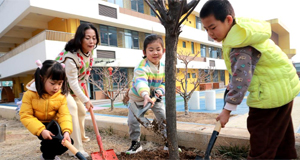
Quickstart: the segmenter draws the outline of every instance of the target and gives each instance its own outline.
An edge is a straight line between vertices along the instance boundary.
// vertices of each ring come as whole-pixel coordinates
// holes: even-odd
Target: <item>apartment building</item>
[[[57,55],[64,47],[67,41],[73,37],[76,30],[80,23],[89,22],[93,23],[99,31],[100,42],[94,52],[94,58],[95,62],[93,67],[119,67],[122,72],[126,73],[129,80],[133,75],[133,69],[142,58],[143,39],[149,34],[154,33],[164,36],[164,28],[156,17],[154,13],[143,0],[50,0],[0,0],[0,81],[12,81],[13,85],[12,89],[15,97],[19,97],[26,89],[25,85],[32,79],[36,67],[35,62],[38,58],[42,61],[49,59],[54,59]],[[211,83],[213,82],[227,85],[229,81],[229,76],[222,58],[221,48],[221,44],[209,38],[202,25],[199,17],[199,13],[201,6],[198,5],[182,26],[182,32],[179,38],[177,51],[182,52],[190,52],[193,54],[200,52],[199,56],[194,61],[189,64],[188,77],[192,80],[202,70],[206,70],[213,66],[214,72],[211,76],[205,83]],[[289,56],[293,56],[297,52],[289,47],[289,31],[282,25],[278,19],[268,21],[271,23],[273,32],[272,38]],[[98,99],[103,98],[100,91],[94,85],[89,85],[90,94],[92,99]],[[177,65],[178,69],[186,67],[178,60]]]

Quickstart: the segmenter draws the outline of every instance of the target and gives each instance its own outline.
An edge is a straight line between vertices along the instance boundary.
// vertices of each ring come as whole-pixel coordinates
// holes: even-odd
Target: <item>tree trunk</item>
[[[176,30],[176,34],[172,33],[174,26],[174,24],[167,24],[166,29],[166,43],[165,41],[166,47],[166,57],[165,62],[166,66],[165,71],[165,78],[166,84],[165,82],[166,94],[165,93],[166,101],[166,110],[167,132],[167,138],[169,146],[169,159],[176,160],[174,159],[179,159],[178,145],[177,134],[176,113],[176,80],[175,76],[176,74],[177,52],[176,54],[177,49],[178,37],[179,34]]]
[[[185,115],[188,115],[189,113],[188,105],[188,101],[187,97],[184,97],[184,103],[185,111]]]
[[[110,99],[111,101],[111,111],[113,111],[114,107],[114,100]]]

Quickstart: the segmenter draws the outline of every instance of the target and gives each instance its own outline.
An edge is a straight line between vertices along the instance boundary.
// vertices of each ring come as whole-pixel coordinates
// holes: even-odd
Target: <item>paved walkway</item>
[[[237,110],[232,112],[232,114],[236,114],[237,116],[231,118],[226,126],[227,127],[242,128],[246,128],[246,120],[248,116],[249,107],[246,104],[247,97],[249,93],[247,92],[244,99],[240,105],[238,106]],[[213,91],[217,92],[216,93],[216,110],[207,110],[205,107],[205,91],[200,91],[199,93],[200,109],[198,110],[193,109],[189,109],[190,112],[214,113],[219,113],[222,111],[224,103],[223,101],[223,97],[225,89],[217,89]],[[300,133],[300,93],[295,99],[292,114],[293,124],[294,122],[294,128],[296,133]],[[110,100],[106,99],[102,100],[91,100],[94,105],[94,110],[98,110],[103,109],[110,107]],[[176,110],[179,111],[184,111],[184,101],[182,97],[178,95],[176,97],[176,103],[177,105]],[[0,104],[0,106],[13,107],[17,107],[16,103],[11,102],[13,103],[4,103]],[[128,108],[121,102],[116,102],[114,103],[116,108]],[[113,117],[128,118],[123,116],[106,115],[107,116]]]

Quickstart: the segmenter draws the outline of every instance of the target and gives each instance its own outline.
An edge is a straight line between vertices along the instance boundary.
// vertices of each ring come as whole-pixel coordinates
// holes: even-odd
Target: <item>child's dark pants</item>
[[[57,138],[52,138],[52,140],[47,140],[43,139],[42,135],[41,135],[38,137],[41,141],[41,145],[40,149],[43,154],[43,158],[46,159],[54,159],[56,155],[60,155],[67,151],[68,149],[68,148],[63,146],[60,141],[61,140],[55,139]],[[43,123],[45,124],[46,127],[47,125],[47,123]],[[71,138],[72,143],[73,145],[73,141]]]
[[[269,109],[259,109],[250,107],[249,114],[247,121],[247,127],[250,134],[250,144],[251,148],[249,154],[248,159],[296,159],[297,155],[295,147],[295,135],[292,122],[291,113],[292,108],[293,104],[293,100],[291,102],[283,106],[277,108]]]

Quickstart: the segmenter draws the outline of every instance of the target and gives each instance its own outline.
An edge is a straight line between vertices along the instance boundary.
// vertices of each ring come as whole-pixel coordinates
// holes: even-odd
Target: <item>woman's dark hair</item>
[[[53,80],[63,80],[61,91],[62,94],[65,95],[68,93],[67,80],[65,70],[63,66],[59,62],[52,60],[47,60],[43,62],[41,70],[40,68],[37,68],[36,72],[35,73],[35,83],[36,89],[38,93],[40,98],[44,98],[41,96],[45,93],[46,93],[45,87],[45,83],[48,78],[50,78]]]
[[[164,43],[162,37],[159,35],[153,34],[151,34],[147,36],[146,35],[143,46],[143,51],[146,52],[146,49],[148,45],[149,44],[153,42],[158,40],[160,44],[161,44],[163,49],[164,49]],[[147,56],[143,56],[143,59],[147,58],[145,57]]]
[[[95,31],[97,42],[95,46],[96,49],[98,42],[99,44],[99,37],[97,29],[92,25],[94,24],[88,23],[83,23],[79,25],[75,34],[74,38],[69,41],[68,42],[65,47],[65,49],[66,51],[75,52],[79,49],[83,50],[82,49],[82,41],[85,36],[85,31],[88,29],[93,29]]]
[[[234,10],[232,6],[228,0],[210,0],[205,3],[200,12],[200,18],[205,18],[211,15],[215,15],[214,16],[216,20],[220,20],[221,22],[225,22],[224,21],[228,15],[231,15],[234,20],[235,16]]]

